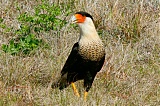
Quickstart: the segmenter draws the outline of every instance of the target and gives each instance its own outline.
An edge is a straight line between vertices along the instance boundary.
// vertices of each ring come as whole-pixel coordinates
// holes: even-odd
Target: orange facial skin
[[[82,16],[81,14],[75,14],[76,20],[77,18],[77,23],[83,23],[85,20],[86,16]]]

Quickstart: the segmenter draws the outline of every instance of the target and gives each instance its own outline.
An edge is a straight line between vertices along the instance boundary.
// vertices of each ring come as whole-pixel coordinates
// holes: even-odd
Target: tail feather
[[[52,83],[51,87],[54,89],[59,87],[60,91],[61,90],[67,87],[68,85],[69,87],[69,83],[67,81],[67,74],[64,74],[59,80]]]
[[[58,88],[60,85],[58,80],[57,82],[53,82],[51,86],[53,89]]]

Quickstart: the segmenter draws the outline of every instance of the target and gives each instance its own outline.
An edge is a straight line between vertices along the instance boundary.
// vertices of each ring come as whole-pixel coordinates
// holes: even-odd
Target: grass
[[[20,106],[25,105],[32,106],[36,105],[73,106],[109,106],[107,105],[116,106],[158,106],[160,103],[160,29],[160,2],[157,0],[152,1],[142,0],[137,1],[131,0],[106,0],[106,3],[102,0],[75,1],[69,0],[63,1],[57,0],[53,3],[60,5],[63,10],[59,18],[68,20],[73,13],[81,10],[89,12],[93,16],[95,25],[99,34],[106,46],[106,60],[101,72],[98,73],[86,101],[83,100],[83,82],[81,81],[77,82],[76,85],[79,90],[82,97],[78,98],[74,95],[71,86],[61,91],[57,89],[50,89],[49,86],[51,82],[55,80],[59,75],[73,44],[77,41],[79,34],[78,28],[74,26],[65,26],[61,29],[56,31],[42,32],[35,35],[46,42],[49,46],[49,48],[39,48],[35,52],[25,56],[22,53],[14,56],[4,52],[1,47],[0,52],[0,105],[5,106]],[[15,0],[11,0],[9,1],[1,1],[0,6],[0,17],[4,21],[0,23],[0,45],[6,44],[15,36],[13,32],[19,28],[20,24],[17,19],[22,13],[26,12],[34,15],[34,8],[43,1],[38,0],[27,1]],[[70,9],[70,13],[67,17],[63,14]]]

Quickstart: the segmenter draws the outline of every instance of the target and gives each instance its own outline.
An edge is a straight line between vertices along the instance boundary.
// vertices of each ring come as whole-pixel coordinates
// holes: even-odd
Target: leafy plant
[[[13,55],[18,53],[21,52],[24,54],[26,54],[31,53],[29,52],[37,48],[38,48],[39,45],[42,44],[42,40],[40,38],[40,40],[36,38],[34,34],[30,34],[25,37],[21,37],[17,43],[15,39],[10,40],[8,45],[2,45],[2,47],[3,51],[7,52]]]
[[[43,44],[44,44],[43,40],[38,38],[37,38],[36,34],[37,35],[41,32],[48,32],[51,30],[57,31],[61,29],[67,22],[66,21],[59,18],[57,17],[62,14],[60,6],[54,4],[50,4],[46,1],[45,0],[41,2],[43,3],[39,5],[33,10],[35,11],[33,15],[30,15],[30,14],[26,12],[21,14],[18,18],[18,20],[21,24],[19,29],[15,31],[14,32],[15,36],[17,36],[17,37],[10,40],[9,43],[10,44],[3,44],[2,46],[2,50],[5,52],[12,54],[12,55],[20,53],[27,54],[28,54],[33,50],[37,49],[39,47]],[[69,11],[68,12],[67,10],[66,15],[68,15]],[[18,10],[20,11],[19,7]]]

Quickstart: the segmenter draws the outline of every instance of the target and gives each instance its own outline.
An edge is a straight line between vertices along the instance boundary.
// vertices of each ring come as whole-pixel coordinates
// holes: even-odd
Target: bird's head
[[[85,23],[87,21],[93,21],[93,18],[89,13],[81,11],[80,12],[76,12],[71,18],[71,22],[74,23]]]
[[[97,41],[101,41],[98,35],[93,22],[93,18],[90,14],[86,12],[80,11],[81,12],[76,12],[71,18],[71,23],[77,23],[80,29],[80,36],[79,41],[82,41],[83,43],[86,42],[90,42],[94,40],[95,42],[95,40]]]
[[[93,21],[93,18],[89,13],[81,11],[80,12],[76,12],[71,18],[71,23],[77,23],[80,28],[80,31],[81,35],[93,35],[97,34]]]

